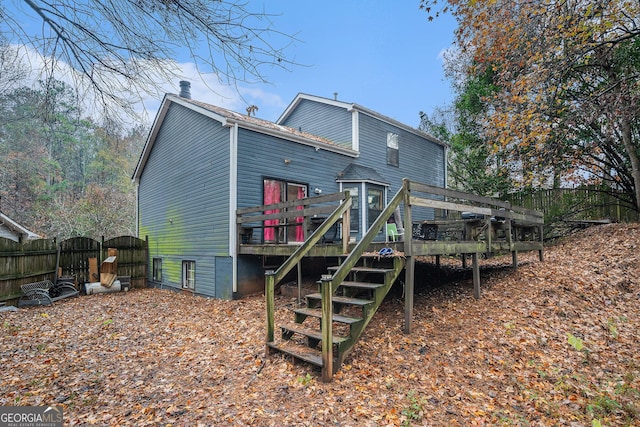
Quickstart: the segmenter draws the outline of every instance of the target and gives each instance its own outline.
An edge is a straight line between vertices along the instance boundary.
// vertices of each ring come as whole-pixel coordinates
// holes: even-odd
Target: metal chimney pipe
[[[184,81],[184,80],[179,82],[180,86],[180,91],[179,96],[186,99],[191,99],[191,95],[190,90],[191,85],[189,81]]]

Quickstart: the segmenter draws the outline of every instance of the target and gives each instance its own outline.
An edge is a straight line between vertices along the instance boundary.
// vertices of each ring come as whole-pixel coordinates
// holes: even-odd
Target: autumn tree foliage
[[[572,180],[605,183],[624,192],[630,202],[640,210],[640,2],[623,0],[586,2],[579,0],[529,2],[521,1],[451,1],[421,0],[421,6],[432,18],[443,12],[451,12],[458,19],[457,46],[468,59],[464,64],[463,74],[470,78],[490,72],[494,77],[493,83],[501,89],[484,97],[487,106],[481,121],[481,131],[494,151],[503,153],[516,168],[511,175],[520,186],[549,186]]]
[[[439,108],[430,114],[420,112],[420,128],[450,145],[448,157],[448,186],[479,195],[501,197],[511,189],[511,182],[508,163],[503,161],[502,154],[492,149],[491,145],[482,131],[482,121],[489,105],[485,100],[498,89],[492,82],[492,72],[460,79],[456,77],[456,64],[459,62],[448,59],[446,69],[457,94],[452,106]]]

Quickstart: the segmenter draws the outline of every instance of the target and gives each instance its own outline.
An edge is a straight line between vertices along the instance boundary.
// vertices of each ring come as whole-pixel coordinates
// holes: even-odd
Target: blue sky
[[[289,50],[297,62],[305,66],[293,67],[290,72],[275,71],[268,73],[272,85],[244,86],[248,91],[257,89],[275,97],[256,98],[254,103],[259,106],[258,117],[274,121],[298,92],[333,98],[336,91],[339,100],[356,103],[415,127],[419,125],[419,111],[432,112],[435,107],[451,102],[452,96],[449,82],[444,78],[442,52],[451,47],[456,22],[448,15],[429,22],[426,13],[417,8],[420,2],[411,0],[394,1],[330,0],[309,2],[297,0],[274,0],[265,3],[265,12],[277,14],[272,20],[278,30],[295,35],[301,41]],[[277,97],[282,105],[277,105]]]
[[[187,58],[175,58],[181,71],[181,78],[192,81],[192,98],[228,108],[243,113],[248,105],[258,105],[257,117],[275,121],[299,92],[331,98],[338,92],[338,100],[356,103],[414,127],[419,126],[419,111],[431,112],[437,107],[451,102],[452,96],[449,82],[444,78],[442,52],[451,47],[455,22],[451,16],[440,17],[430,22],[425,12],[419,9],[419,0],[334,0],[314,1],[292,0],[249,0],[248,5],[249,10],[270,14],[274,30],[295,36],[297,41],[287,49],[288,57],[300,65],[290,67],[289,71],[273,68],[263,70],[269,84],[255,84],[239,83],[237,87],[221,87],[215,75],[199,76],[195,65]],[[11,2],[5,7],[20,9],[23,18],[20,23],[36,33],[42,29],[42,21],[21,2]],[[161,102],[161,93],[144,97],[136,109],[141,112],[146,111],[146,121],[151,122]],[[177,80],[161,85],[160,92],[179,93],[179,85]],[[36,65],[40,60],[33,53],[30,62]]]

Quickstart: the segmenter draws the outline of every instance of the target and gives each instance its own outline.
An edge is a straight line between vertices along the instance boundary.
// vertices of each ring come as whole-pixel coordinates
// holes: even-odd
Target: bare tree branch
[[[266,82],[268,71],[274,67],[286,69],[296,63],[285,52],[295,41],[294,37],[275,30],[272,25],[273,16],[263,11],[253,11],[248,3],[241,0],[95,0],[77,1],[25,0],[26,10],[42,21],[42,30],[35,34],[25,26],[29,15],[20,10],[4,7],[0,16],[0,35],[12,43],[30,46],[48,60],[45,72],[49,77],[60,70],[63,63],[67,65],[78,88],[90,89],[106,109],[117,108],[131,109],[130,96],[157,95],[162,84],[180,77],[175,58],[182,57],[195,62],[199,72],[216,74],[222,83],[236,85],[240,82]]]

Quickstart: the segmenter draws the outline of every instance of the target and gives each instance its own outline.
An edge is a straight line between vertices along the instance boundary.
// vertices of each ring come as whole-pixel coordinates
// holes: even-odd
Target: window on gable
[[[159,282],[163,281],[162,280],[162,259],[160,258],[153,258],[153,280]]]
[[[390,132],[387,135],[387,164],[393,166],[399,167],[399,152],[398,135]]]

